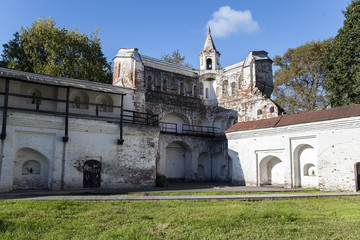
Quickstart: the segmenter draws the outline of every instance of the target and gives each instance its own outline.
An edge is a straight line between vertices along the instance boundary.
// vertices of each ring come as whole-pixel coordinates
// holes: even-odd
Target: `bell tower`
[[[202,51],[199,55],[200,59],[200,70],[216,70],[220,68],[220,53],[216,50],[211,34],[210,25],[209,27],[207,37]]]

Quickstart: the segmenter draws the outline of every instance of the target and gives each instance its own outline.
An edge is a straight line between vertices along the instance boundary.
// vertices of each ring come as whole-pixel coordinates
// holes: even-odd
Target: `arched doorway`
[[[360,189],[360,162],[359,162],[355,164],[355,169],[356,185],[356,191],[359,191]]]
[[[199,155],[198,164],[198,179],[203,181],[207,181],[211,179],[211,160],[209,154],[206,152],[204,152]]]
[[[101,177],[101,164],[99,161],[95,160],[88,160],[84,163],[83,180],[83,187],[86,188],[98,188],[100,187]]]
[[[192,171],[192,156],[191,149],[186,143],[177,141],[169,144],[166,148],[165,172],[165,177],[170,180],[180,181],[189,180],[191,179]]]
[[[213,155],[212,172],[212,178],[213,180],[222,181],[226,181],[228,176],[228,168],[227,159],[224,155],[224,152],[218,152]]]
[[[13,184],[13,189],[48,189],[49,185],[48,177],[49,175],[49,162],[48,158],[38,151],[31,148],[22,148],[16,152],[15,157],[15,164]]]
[[[263,158],[260,163],[260,185],[268,185],[283,186],[284,184],[284,172],[283,165],[282,161],[278,158],[274,156],[270,156]]]

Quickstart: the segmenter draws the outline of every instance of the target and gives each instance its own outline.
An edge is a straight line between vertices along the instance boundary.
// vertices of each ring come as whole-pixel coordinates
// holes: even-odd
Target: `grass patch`
[[[268,201],[169,201],[147,202],[91,202],[69,201],[0,201],[0,239],[160,239],[316,239],[357,239],[360,235],[360,197],[354,196],[352,197],[339,197],[315,198]]]

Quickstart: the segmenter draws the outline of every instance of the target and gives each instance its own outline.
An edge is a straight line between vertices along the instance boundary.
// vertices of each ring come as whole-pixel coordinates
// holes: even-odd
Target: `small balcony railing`
[[[182,130],[178,129],[178,124],[174,123],[166,122],[160,122],[160,128],[161,132],[166,133],[180,134],[184,135],[201,136],[211,136],[211,137],[215,136],[215,127],[203,126],[184,124],[182,124],[181,129]]]

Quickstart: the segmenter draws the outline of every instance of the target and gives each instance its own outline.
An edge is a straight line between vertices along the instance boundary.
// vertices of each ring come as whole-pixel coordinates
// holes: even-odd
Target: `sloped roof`
[[[104,92],[121,94],[125,94],[121,88],[121,87],[116,86],[109,84],[101,83],[92,81],[76,79],[59,77],[51,76],[47,75],[27,72],[10,69],[4,68],[0,68],[0,77],[14,79],[23,81],[36,83],[56,86],[67,87],[71,87],[81,89],[91,90],[100,92]]]
[[[203,52],[209,51],[213,51],[212,50],[217,52],[216,48],[211,35],[211,31],[210,28],[209,28],[206,40],[204,45]]]
[[[241,131],[260,129],[266,128],[279,127],[300,124],[322,121],[331,120],[356,116],[360,116],[360,104],[356,105],[341,107],[325,110],[306,113],[300,114],[288,115],[284,115],[273,118],[255,121],[243,122],[239,122],[227,130],[226,129],[226,133]]]

